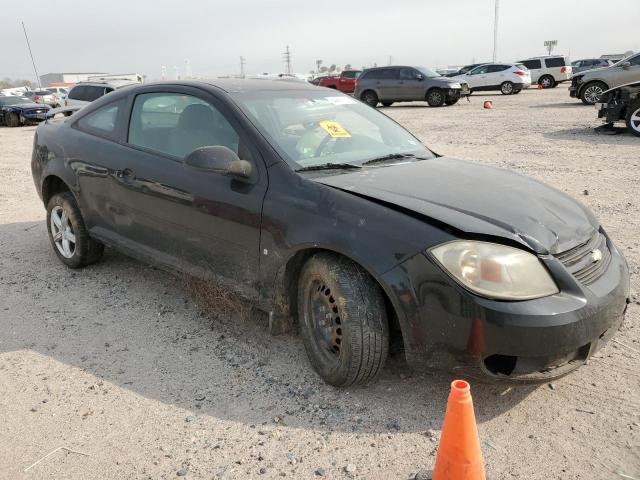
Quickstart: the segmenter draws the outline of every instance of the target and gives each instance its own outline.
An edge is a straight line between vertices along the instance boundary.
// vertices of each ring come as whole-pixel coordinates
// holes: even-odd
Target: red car
[[[319,86],[336,89],[344,93],[353,93],[356,85],[356,80],[362,72],[361,70],[345,70],[338,76],[334,76],[324,77],[320,79]]]

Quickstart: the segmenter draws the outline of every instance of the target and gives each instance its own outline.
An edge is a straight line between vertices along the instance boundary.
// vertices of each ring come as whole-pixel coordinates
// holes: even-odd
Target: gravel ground
[[[109,250],[101,263],[77,272],[67,269],[56,258],[48,242],[44,221],[45,213],[32,185],[29,163],[34,127],[1,128],[0,133],[0,396],[0,477],[13,479],[66,478],[86,479],[171,478],[362,478],[407,479],[432,468],[451,375],[427,375],[408,371],[401,358],[392,358],[378,383],[366,387],[338,390],[322,383],[308,365],[300,339],[294,336],[270,337],[262,320],[212,319],[202,313],[194,300],[174,277]],[[549,385],[520,388],[474,384],[472,390],[488,477],[492,479],[640,479],[640,300],[637,295],[640,281],[640,139],[624,134],[610,136],[596,133],[595,110],[570,99],[564,86],[548,91],[528,90],[516,96],[484,95],[448,108],[433,109],[420,104],[394,106],[383,109],[438,152],[500,166],[540,178],[591,207],[631,264],[633,298],[623,328],[595,358],[576,372]],[[71,450],[58,450],[24,473],[29,466],[60,446]],[[494,110],[482,109],[484,99],[493,100]]]

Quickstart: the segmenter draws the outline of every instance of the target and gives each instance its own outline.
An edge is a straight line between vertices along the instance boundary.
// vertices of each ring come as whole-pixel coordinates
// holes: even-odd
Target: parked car
[[[606,59],[597,58],[595,59],[584,59],[571,62],[572,70],[573,75],[580,72],[597,68],[602,68],[610,66],[614,64],[614,62],[610,60]]]
[[[310,80],[309,83],[314,84],[312,85],[318,86],[322,80],[322,79],[327,78],[327,75],[322,75],[324,76],[318,76]]]
[[[31,100],[36,103],[49,105],[54,108],[59,105],[59,101],[58,96],[47,90],[44,89],[40,90],[32,90],[24,92],[23,96]]]
[[[52,93],[60,95],[67,95],[69,92],[69,88],[65,87],[47,87],[43,89],[49,91]]]
[[[472,93],[478,91],[488,91],[497,90],[506,95],[517,94],[522,90],[531,87],[531,77],[527,69],[522,65],[489,63],[474,68],[465,74],[454,77],[451,79],[466,83]]]
[[[598,113],[598,117],[608,124],[613,124],[620,121],[625,122],[629,132],[636,136],[640,136],[640,81],[627,84],[605,91],[603,95],[609,100],[605,103],[597,103]]]
[[[80,82],[73,86],[66,97],[64,102],[65,106],[72,106],[76,105],[83,106],[88,104],[105,95],[125,86],[133,85],[139,83],[129,80],[115,80],[111,81],[102,81]]]
[[[470,94],[467,84],[444,77],[423,67],[401,66],[389,66],[366,69],[357,80],[354,96],[371,106],[375,107],[379,103],[386,107],[400,101],[426,101],[431,107],[438,107],[444,105],[454,105],[461,97]]]
[[[319,86],[336,89],[344,93],[353,93],[355,89],[356,80],[362,72],[361,70],[346,70],[341,72],[339,76],[328,76],[321,79],[319,83]]]
[[[593,105],[601,100],[602,94],[607,90],[632,82],[640,81],[640,53],[628,57],[620,61],[609,67],[581,72],[573,76],[571,85],[569,89],[571,97],[580,98],[585,105]]]
[[[347,95],[306,84],[229,79],[210,82],[180,82],[141,85],[107,94],[64,121],[58,118],[40,125],[36,131],[31,165],[35,185],[46,209],[46,224],[54,253],[64,265],[75,269],[99,261],[105,244],[155,265],[201,277],[236,290],[269,314],[271,332],[286,331],[296,321],[312,365],[326,382],[342,387],[375,379],[384,365],[391,338],[403,343],[408,363],[419,368],[455,368],[457,374],[503,381],[547,381],[577,368],[598,350],[620,327],[629,297],[629,267],[592,212],[559,190],[511,171],[436,155],[390,118]]]
[[[471,70],[479,66],[490,62],[486,62],[484,63],[477,63],[463,66],[462,68],[453,72],[444,74],[443,76],[448,77],[454,77],[468,73]]]
[[[516,62],[525,65],[530,72],[532,83],[538,84],[543,88],[554,88],[560,83],[570,80],[572,73],[572,69],[568,57],[562,56],[542,56],[540,57],[534,57]]]
[[[51,108],[47,105],[39,104],[26,97],[20,96],[0,96],[0,123],[10,127],[17,127],[26,123],[37,123],[45,120],[46,114]]]

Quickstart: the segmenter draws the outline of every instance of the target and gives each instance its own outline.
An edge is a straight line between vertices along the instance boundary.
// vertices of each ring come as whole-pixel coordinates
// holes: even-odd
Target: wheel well
[[[67,191],[71,191],[67,184],[60,178],[54,175],[49,175],[45,180],[43,184],[42,191],[42,197],[44,205],[46,206],[51,198],[55,194]]]
[[[579,93],[580,96],[586,87],[588,85],[592,83],[600,83],[604,85],[605,86],[605,90],[607,90],[610,88],[609,87],[605,82],[601,80],[596,79],[594,80],[590,80],[586,82],[584,82],[580,88]]]
[[[277,295],[276,304],[276,309],[280,310],[284,309],[293,324],[297,321],[298,313],[297,309],[298,285],[298,280],[303,267],[308,260],[314,255],[321,252],[328,252],[336,255],[340,255],[355,263],[366,271],[368,270],[354,260],[346,256],[327,249],[315,248],[310,248],[299,251],[292,257],[289,260],[284,268],[284,272],[278,288],[282,293]],[[391,345],[403,346],[403,338],[397,314],[390,299],[382,286],[372,274],[372,276],[379,286],[383,296],[389,321],[389,325],[390,341]]]

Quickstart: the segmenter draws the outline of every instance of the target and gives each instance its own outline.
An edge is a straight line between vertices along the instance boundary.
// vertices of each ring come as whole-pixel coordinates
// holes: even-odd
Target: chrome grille
[[[560,260],[570,273],[581,283],[587,285],[597,280],[607,269],[611,261],[611,254],[607,244],[606,238],[603,234],[599,232],[587,241],[567,251],[555,255],[558,260]],[[600,253],[600,258],[596,258],[598,250]]]

